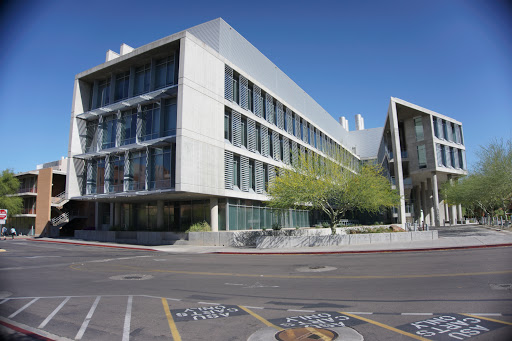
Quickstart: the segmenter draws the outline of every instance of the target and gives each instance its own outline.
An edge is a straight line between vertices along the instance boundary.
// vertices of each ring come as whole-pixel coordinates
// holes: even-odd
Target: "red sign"
[[[7,210],[3,209],[0,209],[0,220],[3,220],[7,218]]]

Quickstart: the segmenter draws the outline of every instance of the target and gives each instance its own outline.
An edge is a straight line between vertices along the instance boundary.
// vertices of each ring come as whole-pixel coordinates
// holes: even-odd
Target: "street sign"
[[[7,216],[8,210],[6,209],[0,209],[0,224],[5,224]]]

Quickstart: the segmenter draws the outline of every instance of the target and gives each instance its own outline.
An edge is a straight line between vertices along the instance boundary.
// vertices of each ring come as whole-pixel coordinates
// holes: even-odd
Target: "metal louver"
[[[274,112],[273,97],[267,93],[266,96],[265,104],[266,106],[266,111],[267,115],[266,120],[270,123],[274,124]]]
[[[225,151],[224,156],[225,160],[224,161],[224,168],[225,188],[228,189],[232,189],[233,187],[233,153],[228,151]]]
[[[279,133],[275,131],[272,131],[272,135],[273,143],[272,142],[273,148],[273,159],[277,161],[280,161],[281,159],[280,152],[280,148]]]
[[[111,172],[110,155],[106,155],[105,159],[104,178],[104,193],[108,193],[111,180]]]
[[[150,151],[149,147],[146,147],[145,156],[146,154],[145,165],[146,165],[145,170],[145,190],[148,190],[149,187],[150,173]]]
[[[294,141],[292,141],[292,164],[293,166],[297,166],[298,164],[298,155],[299,151],[298,150],[298,146],[296,142]]]
[[[258,117],[262,117],[262,113],[263,109],[261,106],[261,90],[258,86],[254,84],[253,87],[253,104],[254,112]]]
[[[268,132],[268,128],[265,126],[261,126],[261,132],[262,150],[262,155],[266,157],[269,156],[269,149]]]
[[[128,191],[130,188],[130,180],[131,182],[130,175],[130,163],[131,163],[129,158],[130,154],[131,153],[127,150],[124,154],[124,172],[123,187],[124,191]]]
[[[251,119],[247,118],[248,142],[248,150],[254,152],[258,151],[257,150],[256,143],[256,128],[255,121]]]
[[[300,128],[300,118],[296,113],[295,115],[295,137],[301,139]]]
[[[225,99],[232,101],[233,97],[233,69],[226,65],[225,66]]]
[[[249,192],[249,158],[245,156],[240,156],[241,168],[241,190],[245,192]]]
[[[247,78],[246,78],[241,75],[239,76],[240,92],[240,106],[243,108],[248,110],[248,82]]]
[[[260,194],[264,193],[265,184],[264,183],[264,177],[263,164],[261,161],[255,160],[255,189],[256,193]]]
[[[284,163],[289,165],[290,163],[290,154],[289,139],[285,137],[283,139],[283,152],[282,159]]]
[[[117,112],[116,119],[117,117],[116,128],[116,133],[115,146],[117,147],[121,145],[122,131],[123,131],[122,126],[122,115],[120,110],[118,110]]]
[[[272,183],[275,179],[276,175],[276,171],[275,166],[271,165],[268,165],[268,172],[269,184]]]
[[[276,101],[277,113],[277,118],[278,122],[276,122],[277,126],[281,129],[284,129],[284,119],[283,104],[278,101]]]
[[[293,134],[292,117],[293,113],[292,112],[289,108],[286,108],[286,116],[288,124],[287,125],[287,132],[291,135]]]
[[[232,113],[232,124],[233,144],[234,146],[239,147],[241,146],[241,114],[233,110]]]
[[[97,142],[97,149],[98,151],[102,149],[103,139],[103,116],[101,116],[99,117],[98,126],[98,132],[97,137],[98,135]]]

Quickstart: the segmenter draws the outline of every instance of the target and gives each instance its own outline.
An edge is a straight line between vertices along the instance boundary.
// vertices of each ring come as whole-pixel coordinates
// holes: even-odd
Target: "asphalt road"
[[[368,340],[512,340],[512,247],[442,251],[394,253],[320,255],[225,255],[199,254],[191,255],[26,241],[8,240],[0,242],[0,270],[0,323],[13,323],[24,328],[70,339],[97,340],[246,340],[253,335],[273,335],[280,329],[304,328],[309,335],[305,339],[331,339],[317,327],[337,331],[339,327],[348,326]]]

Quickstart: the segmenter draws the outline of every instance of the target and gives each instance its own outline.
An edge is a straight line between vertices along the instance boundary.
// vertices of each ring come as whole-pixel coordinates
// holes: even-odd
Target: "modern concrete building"
[[[375,161],[387,127],[365,130],[362,116],[356,118],[356,131],[350,133],[346,119],[340,124],[274,64],[224,21],[219,18],[172,35],[136,49],[123,44],[118,54],[108,50],[105,63],[76,75],[71,116],[68,173],[66,188],[67,198],[94,203],[94,219],[87,224],[102,229],[166,231],[183,231],[193,223],[205,220],[216,230],[242,230],[269,227],[276,222],[289,227],[310,226],[308,211],[291,210],[284,215],[278,215],[265,207],[267,183],[272,181],[276,174],[276,169],[296,162],[299,151],[330,157],[340,150],[350,161],[346,167],[354,171],[362,160]]]

